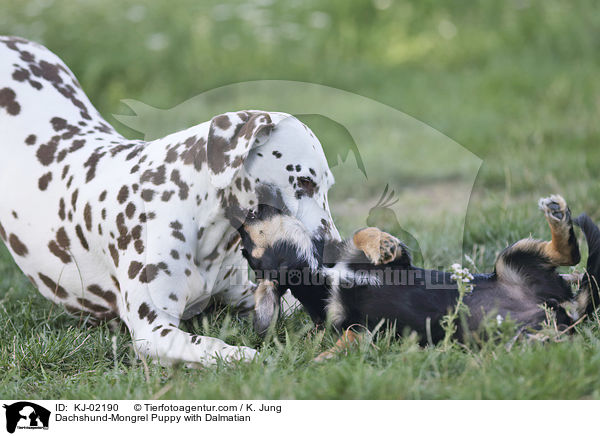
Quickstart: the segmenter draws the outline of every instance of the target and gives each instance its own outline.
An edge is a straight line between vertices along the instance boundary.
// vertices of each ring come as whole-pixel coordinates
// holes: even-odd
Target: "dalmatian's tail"
[[[587,269],[582,280],[580,290],[577,296],[578,306],[583,313],[590,314],[600,307],[600,297],[599,293],[600,279],[600,229],[588,215],[582,214],[573,221],[582,229],[586,239],[589,251],[586,269]]]

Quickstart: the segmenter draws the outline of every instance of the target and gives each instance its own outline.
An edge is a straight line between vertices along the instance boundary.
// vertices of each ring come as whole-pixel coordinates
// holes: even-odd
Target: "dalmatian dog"
[[[334,181],[321,145],[309,128],[289,114],[251,110],[223,114],[193,127],[150,142],[126,139],[115,131],[93,107],[70,70],[55,54],[38,44],[17,37],[0,37],[0,236],[22,271],[44,296],[75,314],[94,321],[121,320],[129,330],[137,354],[165,365],[181,361],[192,366],[212,364],[219,360],[251,360],[257,353],[254,349],[229,345],[219,339],[186,333],[179,328],[180,321],[200,313],[214,299],[240,310],[253,308],[255,285],[249,281],[247,265],[241,254],[239,237],[232,223],[256,206],[258,186],[275,186],[282,194],[288,209],[313,234],[328,239],[340,239],[329,212],[327,193]]]

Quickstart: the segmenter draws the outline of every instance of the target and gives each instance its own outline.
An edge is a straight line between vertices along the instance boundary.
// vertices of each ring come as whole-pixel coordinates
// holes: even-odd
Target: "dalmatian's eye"
[[[311,197],[312,197],[317,189],[317,186],[313,179],[309,177],[298,177],[297,181],[298,185],[299,188],[307,195]]]

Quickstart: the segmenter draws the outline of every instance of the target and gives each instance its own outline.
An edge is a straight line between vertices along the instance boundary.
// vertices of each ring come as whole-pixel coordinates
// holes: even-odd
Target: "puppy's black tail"
[[[582,280],[581,287],[577,297],[578,307],[581,315],[593,313],[600,305],[599,284],[600,286],[600,229],[587,214],[582,214],[573,221],[582,229],[586,239],[589,253],[586,267],[587,271]]]

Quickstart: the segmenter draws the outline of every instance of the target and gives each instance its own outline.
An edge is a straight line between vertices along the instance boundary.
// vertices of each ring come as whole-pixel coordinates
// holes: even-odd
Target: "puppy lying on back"
[[[243,253],[261,281],[256,293],[255,328],[263,333],[277,316],[281,294],[289,288],[318,326],[326,321],[345,334],[338,344],[344,345],[356,338],[350,326],[361,325],[371,329],[384,319],[396,325],[396,331],[401,332],[407,328],[417,332],[424,344],[427,338],[436,343],[443,338],[442,318],[453,308],[459,295],[457,285],[448,272],[423,269],[412,265],[410,255],[402,242],[376,228],[357,230],[352,239],[342,242],[324,242],[318,238],[310,238],[300,222],[289,215],[275,193],[262,193],[263,201],[257,210],[251,211],[239,231],[242,238]],[[493,273],[473,275],[474,289],[463,298],[469,310],[466,328],[474,332],[488,316],[509,317],[522,326],[538,326],[547,318],[544,306],[553,310],[559,325],[569,325],[573,320],[561,305],[572,301],[578,307],[579,315],[593,311],[599,301],[596,277],[600,278],[600,230],[585,214],[576,219],[585,234],[589,247],[588,274],[582,278],[580,291],[573,297],[569,278],[559,275],[557,266],[573,266],[581,260],[569,208],[562,196],[553,196],[539,200],[539,207],[544,213],[552,234],[551,241],[523,239],[506,248],[497,258]],[[460,341],[466,332],[459,326],[455,337]]]

